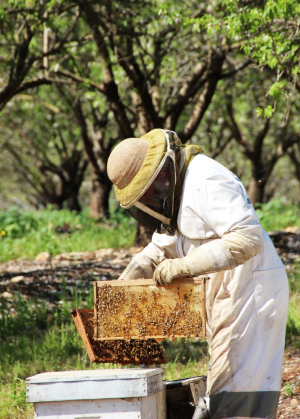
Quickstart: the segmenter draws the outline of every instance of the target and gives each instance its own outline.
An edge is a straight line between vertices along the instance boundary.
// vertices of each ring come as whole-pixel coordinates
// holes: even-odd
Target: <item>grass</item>
[[[94,251],[101,248],[116,248],[129,247],[133,244],[135,232],[135,221],[126,214],[124,210],[120,209],[113,214],[109,222],[105,221],[96,221],[89,218],[89,208],[84,209],[80,214],[64,210],[54,210],[49,209],[41,211],[22,211],[15,207],[7,211],[0,211],[0,262],[4,262],[22,257],[29,259],[34,259],[41,251],[49,252],[52,257],[60,253],[76,251]],[[62,234],[57,232],[57,227],[70,226],[71,233],[67,232]]]
[[[294,385],[292,383],[288,382],[284,387],[284,391],[287,396],[291,397],[293,395],[294,389]]]
[[[163,378],[168,381],[176,380],[181,379],[188,378],[201,375],[207,375],[208,363],[208,358],[201,358],[200,361],[190,359],[186,364],[183,364],[176,359],[172,362],[167,363],[164,369],[164,373]]]
[[[300,293],[296,293],[291,295],[289,305],[289,309],[287,322],[286,337],[287,344],[291,344],[296,347],[300,348]],[[300,282],[300,278],[298,278],[299,283]]]
[[[295,226],[300,228],[300,205],[294,205],[284,204],[282,200],[278,199],[274,199],[265,204],[261,205],[256,205],[256,211],[261,223],[263,227],[266,231],[281,230],[290,227]]]
[[[26,388],[24,380],[20,379],[16,377],[11,383],[4,385],[0,385],[0,419],[33,419],[34,415],[34,409],[33,404],[26,402]]]
[[[89,208],[84,209],[81,213],[50,209],[39,211],[23,211],[14,207],[7,211],[0,211],[0,262],[4,262],[22,257],[32,259],[36,257],[41,251],[49,252],[52,257],[60,253],[76,251],[94,251],[101,248],[114,248],[129,247],[134,243],[135,229],[135,222],[121,207],[113,212],[110,221],[96,221],[89,218]],[[256,211],[265,230],[269,231],[283,229],[290,226],[300,226],[300,206],[285,205],[281,200],[276,199],[257,207]],[[66,232],[62,234],[57,233],[57,227],[70,226],[71,233]]]
[[[93,304],[92,290],[87,296],[83,288],[77,287],[69,295],[65,286],[59,298],[62,302],[54,309],[49,307],[48,301],[29,299],[25,299],[20,295],[16,297],[13,307],[4,299],[0,300],[0,419],[33,419],[33,407],[26,402],[25,378],[41,372],[52,371],[103,368],[115,368],[120,366],[105,364],[96,366],[90,363],[82,342],[69,314],[72,307],[91,308]],[[21,257],[33,258],[42,251],[47,251],[53,256],[60,253],[73,251],[94,250],[107,247],[115,248],[132,246],[136,224],[122,212],[115,212],[109,223],[99,222],[89,219],[87,209],[80,214],[63,211],[47,210],[34,212],[30,211],[22,212],[14,208],[5,213],[0,211],[0,258],[1,262]],[[206,374],[208,361],[205,344],[195,340],[164,341],[165,352],[169,361],[164,368],[164,379],[171,380]],[[300,208],[283,205],[281,201],[276,200],[260,207],[257,211],[265,230],[277,230],[292,226],[300,226]],[[289,277],[291,297],[287,325],[287,343],[300,347],[300,265],[296,263],[290,270]],[[67,223],[71,226],[72,233],[59,234],[55,232],[56,226],[62,226]],[[289,388],[285,389],[287,393],[293,391]]]

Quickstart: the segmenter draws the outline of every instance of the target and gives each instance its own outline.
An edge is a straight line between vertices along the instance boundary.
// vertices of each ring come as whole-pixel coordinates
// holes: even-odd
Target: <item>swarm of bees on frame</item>
[[[103,344],[114,353],[119,363],[127,363],[151,365],[165,362],[163,347],[157,342],[165,338],[174,339],[178,337],[195,337],[203,335],[201,288],[188,284],[173,285],[168,287],[139,286],[113,286],[106,284],[97,286],[95,302],[95,317],[94,340],[99,342],[104,349]]]
[[[166,363],[163,346],[154,339],[138,340],[140,339],[132,339],[130,340],[124,340],[98,341],[94,348],[95,352],[98,357],[97,363],[107,362],[116,363],[123,365],[131,364],[134,365],[140,365],[142,364],[146,366],[162,364]]]

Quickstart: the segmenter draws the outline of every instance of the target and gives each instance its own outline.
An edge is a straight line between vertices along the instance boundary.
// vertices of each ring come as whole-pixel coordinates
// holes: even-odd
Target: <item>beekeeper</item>
[[[207,391],[210,399],[210,414],[212,419],[227,418],[275,418],[281,386],[281,374],[288,304],[288,283],[284,267],[270,239],[260,224],[254,209],[242,183],[236,176],[220,164],[204,155],[200,146],[182,145],[175,132],[156,129],[139,138],[126,139],[114,148],[108,160],[108,174],[112,182],[116,185],[115,192],[120,205],[139,221],[155,231],[150,244],[134,257],[119,279],[154,278],[156,284],[170,285],[174,278],[208,275],[206,300],[207,334],[210,356],[210,366]]]

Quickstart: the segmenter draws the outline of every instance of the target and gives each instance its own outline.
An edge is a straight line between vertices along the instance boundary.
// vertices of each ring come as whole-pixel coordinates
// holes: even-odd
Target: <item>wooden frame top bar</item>
[[[149,286],[155,286],[154,281],[153,279],[138,279],[134,280],[118,280],[98,281],[94,281],[93,283],[98,286],[106,285],[117,286],[129,286],[131,285],[136,286],[140,285]],[[194,278],[178,278],[174,279],[171,285],[177,284],[179,283],[188,284],[192,284],[197,285],[203,283],[203,282],[205,278],[203,277],[196,277]]]

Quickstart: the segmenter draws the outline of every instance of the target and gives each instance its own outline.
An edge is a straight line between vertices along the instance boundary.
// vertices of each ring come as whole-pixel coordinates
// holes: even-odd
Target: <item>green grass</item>
[[[188,378],[201,375],[207,375],[208,363],[208,358],[201,358],[199,361],[195,360],[190,360],[185,364],[180,362],[176,359],[172,362],[167,363],[164,368],[163,378],[168,381],[176,380],[181,379]]]
[[[21,211],[15,207],[6,212],[0,211],[0,262],[4,262],[22,257],[29,259],[34,259],[41,251],[49,252],[52,257],[60,253],[76,251],[94,251],[98,249],[130,247],[134,243],[135,227],[135,221],[130,217],[121,209],[114,213],[111,217],[110,222],[105,221],[99,222],[89,218],[89,211],[86,207],[80,214],[64,210]],[[66,233],[60,234],[55,231],[56,227],[61,226],[67,223],[71,226],[72,234]]]
[[[289,382],[288,381],[284,387],[284,391],[287,396],[291,397],[293,395],[294,389],[294,385],[291,383]]]
[[[34,419],[34,409],[33,404],[26,402],[26,388],[24,380],[17,378],[17,374],[14,379],[11,383],[4,385],[0,384],[0,419]]]
[[[300,228],[300,205],[293,205],[285,204],[279,199],[274,199],[265,204],[261,205],[256,205],[256,211],[261,223],[263,227],[266,231],[282,230],[288,227],[296,226]]]
[[[0,262],[4,262],[22,257],[32,259],[36,257],[41,251],[49,252],[52,257],[61,253],[75,251],[92,251],[102,248],[114,248],[129,247],[134,243],[135,227],[135,221],[131,218],[120,208],[112,214],[110,221],[97,222],[89,217],[89,208],[84,209],[81,213],[50,209],[39,211],[23,211],[14,207],[7,211],[0,211]],[[277,199],[257,207],[257,213],[264,228],[266,231],[282,229],[291,226],[300,226],[300,206],[285,205]],[[62,226],[66,223],[70,225],[72,233],[58,234],[55,230],[57,226]]]
[[[300,349],[300,293],[296,293],[291,295],[290,299],[288,316],[286,334],[286,339],[287,343],[291,344],[296,347]],[[298,280],[300,283],[300,276]]]

